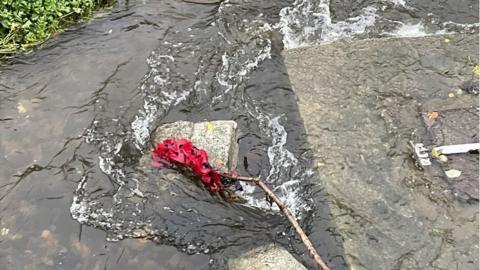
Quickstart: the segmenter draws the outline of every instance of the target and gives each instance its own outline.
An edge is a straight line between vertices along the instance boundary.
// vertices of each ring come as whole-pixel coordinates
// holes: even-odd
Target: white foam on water
[[[173,105],[178,103],[185,99],[188,94],[183,92],[179,93],[168,90],[169,79],[167,74],[162,76],[159,69],[163,63],[165,67],[161,70],[168,73],[169,70],[168,65],[175,61],[174,57],[170,55],[160,54],[152,52],[151,56],[146,60],[151,69],[145,78],[153,77],[153,84],[148,86],[145,81],[141,87],[144,98],[143,108],[139,110],[131,124],[131,126],[137,149],[142,150],[144,147],[150,136],[151,125],[162,111]]]
[[[88,204],[83,198],[83,191],[85,188],[87,177],[84,176],[80,181],[74,194],[71,207],[70,206],[70,211],[73,219],[75,219],[79,222],[82,223],[86,223],[89,219],[89,213],[90,213]]]
[[[176,91],[168,92],[168,86],[170,82],[168,63],[175,61],[171,55],[162,55],[152,52],[151,56],[146,60],[151,69],[145,76],[145,81],[140,88],[143,96],[143,106],[138,112],[131,124],[134,144],[139,150],[143,150],[150,135],[150,127],[163,111],[174,105],[186,99],[192,90]],[[112,179],[119,186],[112,197],[114,205],[122,204],[124,198],[135,196],[141,198],[145,197],[140,188],[140,182],[134,178],[127,178],[122,166],[114,162],[116,157],[122,158],[119,154],[124,142],[130,138],[119,137],[107,132],[102,132],[98,130],[99,121],[95,121],[92,126],[85,134],[85,142],[97,144],[99,148],[98,164],[101,171]],[[146,224],[144,221],[133,222],[114,218],[115,208],[105,209],[98,200],[92,199],[86,194],[87,177],[83,177],[80,182],[75,192],[70,211],[73,218],[84,224],[92,224],[105,230],[119,232],[108,240],[118,240],[127,235],[135,236],[138,228]],[[138,205],[132,210],[132,215],[138,215],[141,211]],[[152,78],[153,84],[149,85],[147,79]],[[163,68],[160,74],[160,68],[163,63]]]
[[[367,7],[362,10],[363,12],[360,16],[352,17],[344,21],[340,21],[335,23],[327,23],[323,29],[322,35],[322,39],[323,43],[329,43],[341,39],[352,37],[352,36],[365,33],[368,27],[374,26],[377,17],[376,12],[378,10],[374,7]]]
[[[301,171],[299,161],[285,146],[286,146],[288,134],[283,125],[281,125],[280,120],[281,116],[277,116],[272,118],[268,118],[268,126],[272,140],[272,145],[267,150],[269,161],[271,168],[266,180],[267,183],[282,183],[279,185],[277,184],[274,190],[279,193],[285,204],[295,215],[300,215],[302,211],[305,211],[307,206],[304,201],[300,200],[300,194],[299,194],[302,181],[306,175]],[[289,176],[292,178],[287,181],[279,178]],[[293,171],[289,172],[291,167]]]
[[[411,24],[406,24],[399,22],[401,25],[395,32],[391,33],[392,36],[403,37],[420,37],[430,35],[426,33],[424,24],[423,23]]]
[[[380,31],[374,34],[381,36],[412,37],[418,37],[448,34],[457,32],[478,30],[480,23],[466,24],[458,23],[450,21],[441,23],[435,26],[437,29],[427,29],[424,20],[417,19],[413,22],[408,22],[394,21],[384,18],[380,20],[382,14],[388,5],[381,6],[379,11],[375,6],[379,7],[379,3],[363,8],[361,14],[357,16],[348,18],[342,21],[333,22],[331,16],[330,7],[330,0],[296,0],[292,6],[284,8],[280,11],[280,22],[275,26],[283,35],[283,41],[286,48],[289,49],[319,44],[319,45],[326,44],[343,39],[350,39],[360,35],[380,30],[374,28],[377,22],[392,22],[393,26],[397,26],[396,30],[387,32]],[[408,5],[405,0],[382,0],[386,4],[393,4],[393,8],[412,10],[416,9]],[[432,16],[435,14],[430,14],[427,16]]]
[[[257,119],[260,123],[261,131],[266,135],[272,139],[271,145],[267,150],[270,166],[269,174],[265,180],[268,184],[291,211],[299,217],[306,208],[306,204],[300,197],[300,187],[303,177],[301,172],[294,173],[294,179],[286,181],[279,175],[286,175],[291,171],[301,171],[297,168],[300,164],[293,154],[286,149],[287,137],[288,135],[285,129],[280,123],[280,117],[270,117],[258,106],[255,107],[245,103],[246,109],[253,119]],[[237,44],[230,41],[225,33],[218,33],[221,37],[228,45],[232,45],[232,49],[227,48],[222,57],[222,66],[216,74],[216,79],[219,85],[223,86],[221,93],[212,99],[212,103],[219,101],[228,93],[236,90],[242,81],[248,80],[248,75],[257,68],[264,61],[271,58],[271,53],[272,47],[269,33],[274,29],[270,24],[257,20],[248,21],[241,21],[247,24],[244,31],[250,37],[245,39],[246,43]],[[265,200],[264,196],[254,196],[254,193],[259,192],[258,188],[254,185],[242,182],[243,190],[240,194],[247,201],[247,205],[268,210],[278,211],[279,209],[275,204],[271,205]],[[224,13],[223,17],[228,16],[228,5],[222,5],[220,11]]]
[[[405,7],[406,5],[406,1],[404,0],[388,0],[386,1],[392,3],[396,6],[400,6]]]
[[[225,52],[222,56],[222,66],[216,74],[216,79],[219,84],[223,86],[222,92],[212,99],[212,103],[215,103],[222,99],[222,97],[232,91],[238,86],[240,81],[247,79],[247,75],[259,66],[260,63],[267,59],[271,58],[271,41],[265,37],[272,28],[270,24],[256,20],[252,20],[245,31],[255,39],[259,40],[265,45],[254,49],[259,49],[251,57],[252,50],[236,49],[229,52]],[[232,45],[232,42],[227,39],[226,35],[219,32],[219,35],[226,41],[228,45]],[[220,11],[226,12],[224,7]]]
[[[143,111],[141,109],[135,117],[134,121],[132,121],[131,126],[134,136],[137,149],[143,149],[144,146],[149,137],[151,123],[153,123],[156,115],[159,109],[156,102],[157,98],[156,96],[147,97],[147,95],[144,99]]]
[[[466,30],[478,29],[480,26],[480,22],[478,23],[465,24],[463,23],[458,23],[451,21],[447,21],[442,23],[442,26],[446,28],[451,27],[457,27],[462,28]]]
[[[227,54],[226,51],[222,56],[222,66],[220,71],[216,73],[216,78],[218,83],[223,86],[225,87],[225,92],[228,92],[233,89],[234,85],[231,81],[231,76],[228,71],[229,71],[230,67],[230,59]],[[214,99],[218,99],[222,97],[220,96],[216,97]]]
[[[150,137],[150,133],[152,125],[159,116],[160,113],[166,110],[172,106],[178,105],[178,104],[186,99],[192,91],[188,90],[175,92],[168,92],[168,90],[164,90],[159,92],[160,95],[145,95],[144,100],[143,110],[140,110],[135,117],[134,121],[132,121],[131,126],[134,136],[137,149],[142,150],[146,144]]]
[[[282,167],[286,167],[292,165],[297,165],[298,161],[292,153],[285,148],[285,143],[286,145],[288,135],[284,127],[280,124],[279,120],[280,116],[272,118],[273,119],[268,118],[268,124],[270,136],[272,137],[272,146],[269,147],[267,151],[269,160],[271,165],[271,168],[266,181],[271,183],[276,181],[275,177],[279,177]]]
[[[117,230],[121,229],[122,224],[115,222],[113,218],[114,216],[111,211],[106,211],[105,209],[96,207],[99,203],[95,201],[89,201],[84,197],[85,187],[87,183],[87,177],[84,176],[80,181],[74,194],[70,211],[72,218],[83,224],[87,224],[93,221],[97,227],[112,229]]]
[[[443,29],[437,30],[433,32],[428,32],[424,24],[420,22],[416,24],[410,24],[399,22],[400,26],[400,27],[396,29],[396,30],[392,32],[386,33],[384,34],[394,37],[400,37],[409,38],[422,37],[440,35],[452,34],[454,32]]]
[[[297,218],[301,218],[302,213],[309,210],[310,206],[302,199],[300,194],[302,182],[306,177],[311,176],[311,170],[302,171],[298,159],[285,147],[287,142],[288,134],[284,127],[280,122],[281,116],[271,117],[261,112],[258,107],[252,108],[247,107],[248,113],[259,120],[262,131],[266,133],[272,140],[271,146],[268,147],[267,152],[268,157],[271,168],[265,181],[285,205]],[[239,194],[248,201],[247,202],[249,205],[264,209],[278,211],[280,210],[275,204],[271,205],[263,198],[256,199],[253,195],[257,190],[254,184],[242,183],[243,191]],[[291,179],[285,181],[286,176]]]
[[[344,21],[332,22],[329,4],[329,0],[296,0],[291,7],[283,8],[280,12],[280,20],[276,27],[284,36],[283,41],[286,48],[289,49],[316,44],[323,44],[332,42],[340,39],[347,38],[366,32],[367,28],[374,25],[377,17],[376,13],[377,9],[373,6],[369,6],[363,9],[361,15],[349,18]]]
[[[267,59],[271,59],[271,42],[270,40],[266,40],[267,44],[266,46],[262,48],[258,54],[251,60],[246,62],[242,69],[237,73],[241,76],[245,76],[253,70],[258,67],[260,63]]]

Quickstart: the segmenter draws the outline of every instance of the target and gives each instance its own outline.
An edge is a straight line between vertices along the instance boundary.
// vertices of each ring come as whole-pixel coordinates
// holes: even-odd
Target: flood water
[[[100,14],[90,22],[75,27],[58,36],[31,54],[11,59],[0,66],[0,269],[224,269],[227,260],[253,247],[273,242],[283,245],[308,267],[314,267],[284,218],[267,204],[262,193],[245,184],[242,196],[249,201],[245,204],[229,204],[209,194],[168,169],[159,170],[138,166],[139,159],[151,150],[150,133],[158,124],[182,120],[194,121],[232,119],[239,124],[239,174],[244,175],[261,175],[297,216],[332,269],[346,269],[341,240],[330,218],[321,180],[313,171],[303,124],[280,52],[285,48],[326,43],[341,39],[380,38],[393,35],[404,36],[432,35],[449,32],[478,32],[478,1],[449,1],[440,3],[392,1],[377,2],[369,1],[351,5],[340,1],[308,0],[286,1],[225,1],[217,3],[193,3],[189,1],[139,1],[120,1],[112,11]]]

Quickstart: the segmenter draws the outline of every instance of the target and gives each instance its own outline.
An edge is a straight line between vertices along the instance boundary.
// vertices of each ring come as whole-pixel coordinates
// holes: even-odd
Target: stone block
[[[177,140],[183,138],[191,140],[196,147],[200,149],[204,149],[207,153],[209,158],[210,164],[217,170],[226,172],[235,169],[237,164],[238,147],[237,138],[237,126],[236,122],[229,120],[219,120],[217,121],[200,122],[196,123],[184,121],[180,121],[161,125],[152,133],[152,142],[154,145],[170,137],[175,137]]]
[[[228,262],[228,270],[243,270],[247,269],[264,270],[306,270],[306,267],[300,263],[286,250],[282,247],[278,245],[270,244],[271,245],[262,246],[249,251],[237,258],[233,259]]]
[[[478,264],[478,229],[478,214],[478,202],[469,204],[455,202],[442,175],[434,174],[432,167],[423,171],[418,171],[410,160],[409,144],[413,130],[423,130],[419,116],[419,105],[432,98],[459,99],[462,108],[470,100],[478,108],[478,97],[464,92],[464,97],[448,97],[450,92],[463,80],[471,79],[473,64],[468,60],[478,56],[478,35],[449,35],[401,39],[376,39],[351,42],[338,42],[326,45],[284,51],[284,59],[292,86],[298,99],[299,109],[305,125],[314,163],[331,201],[331,210],[339,236],[343,239],[345,257],[351,269],[430,269],[434,268],[455,269],[474,269]],[[447,143],[471,142],[455,136],[440,137],[443,127],[439,126],[433,135]],[[425,111],[438,111],[442,121],[440,109],[449,109],[449,115],[458,107],[436,102]],[[478,117],[470,114],[472,120],[462,119],[465,131],[478,130]],[[476,181],[478,185],[478,154],[475,170],[467,169],[476,173]],[[458,186],[458,190],[471,189],[474,193],[472,186]],[[450,244],[442,239],[448,233]],[[454,156],[446,164],[454,164]],[[444,169],[462,169],[452,167]],[[466,161],[458,161],[466,165]]]

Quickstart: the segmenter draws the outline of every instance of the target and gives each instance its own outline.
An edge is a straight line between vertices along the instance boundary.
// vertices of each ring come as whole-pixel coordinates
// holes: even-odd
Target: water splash
[[[360,15],[349,17],[343,20],[333,21],[330,6],[330,0],[296,0],[291,7],[283,8],[280,13],[280,21],[276,26],[283,35],[283,40],[285,47],[289,49],[318,44],[326,44],[338,40],[370,37],[379,38],[387,36],[404,37],[414,37],[478,31],[479,23],[474,23],[468,24],[449,21],[441,21],[436,14],[430,13],[423,18],[408,15],[411,13],[416,13],[417,9],[413,3],[409,4],[402,0],[389,0],[378,2],[373,2],[361,9]],[[396,11],[408,16],[401,21],[390,19],[388,13],[393,13]]]
[[[172,215],[183,220],[188,213],[190,220],[201,220],[205,223],[211,222],[211,217],[201,215],[196,211],[187,209],[181,210],[185,203],[176,202],[177,194],[189,192],[187,187],[176,191],[179,183],[174,187],[159,187],[160,184],[167,186],[172,182],[165,176],[151,175],[145,171],[138,172],[134,163],[125,164],[124,148],[132,144],[141,157],[146,151],[151,131],[168,111],[183,102],[201,103],[207,100],[214,106],[217,102],[230,102],[235,95],[241,93],[250,73],[254,70],[266,59],[271,58],[271,42],[269,38],[272,26],[258,17],[239,21],[233,19],[249,12],[236,5],[232,5],[232,1],[225,1],[220,6],[216,21],[205,29],[189,27],[187,33],[175,32],[154,51],[147,59],[149,71],[145,76],[138,90],[138,96],[141,102],[130,123],[123,118],[124,125],[112,124],[111,119],[101,119],[92,124],[85,134],[85,142],[99,149],[98,167],[114,186],[113,195],[94,195],[97,179],[92,179],[86,173],[79,183],[70,209],[73,218],[84,224],[92,225],[107,231],[109,240],[117,240],[130,237],[160,238],[180,246],[201,246],[204,239],[196,233],[190,240],[175,235],[176,230],[188,230],[180,234],[194,234],[191,227],[167,227],[168,219],[163,215]],[[299,164],[290,152],[284,147],[287,134],[277,118],[268,124],[270,116],[259,107],[256,107],[256,115],[252,119],[260,118],[262,136],[270,137],[273,142],[268,154],[273,170],[267,178],[295,213],[300,214],[302,201],[299,192],[295,190],[300,184],[302,175],[298,174],[294,180],[284,184],[273,176],[274,173],[287,173]],[[263,197],[254,199],[253,194],[246,194],[253,206],[267,208]],[[207,196],[202,199],[197,199],[196,204],[211,200],[209,193],[199,190],[194,196]],[[165,213],[154,213],[157,209],[163,209]],[[218,204],[218,214],[222,211],[222,205]],[[196,238],[200,244],[191,243]]]
[[[281,18],[277,26],[284,37],[283,41],[286,48],[290,49],[298,47],[321,43],[329,43],[340,39],[349,38],[365,32],[370,27],[374,25],[377,17],[376,13],[377,9],[373,6],[369,6],[363,9],[361,15],[349,18],[344,21],[333,22],[331,16],[329,4],[330,0],[296,0],[292,6],[282,9],[280,13]]]
[[[284,203],[287,208],[295,215],[300,218],[305,212],[311,209],[309,203],[302,198],[302,187],[304,179],[309,178],[313,173],[313,171],[304,169],[295,156],[285,147],[288,134],[283,125],[279,122],[282,116],[278,116],[271,118],[269,116],[261,114],[259,121],[266,122],[266,131],[272,139],[271,145],[267,150],[269,162],[271,167],[267,177],[265,180],[268,184],[274,186],[273,190]],[[257,198],[252,195],[255,191],[254,185],[242,183],[243,189],[242,196],[247,199],[248,203],[257,207],[265,209],[270,209],[276,211],[280,211],[276,205],[271,205],[263,198]],[[281,179],[289,179],[287,182]]]

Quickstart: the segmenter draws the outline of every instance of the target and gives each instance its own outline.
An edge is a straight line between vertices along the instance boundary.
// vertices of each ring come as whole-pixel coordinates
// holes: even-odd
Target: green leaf
[[[26,29],[30,28],[30,27],[32,24],[33,23],[29,20],[28,20],[22,25],[22,29]]]

